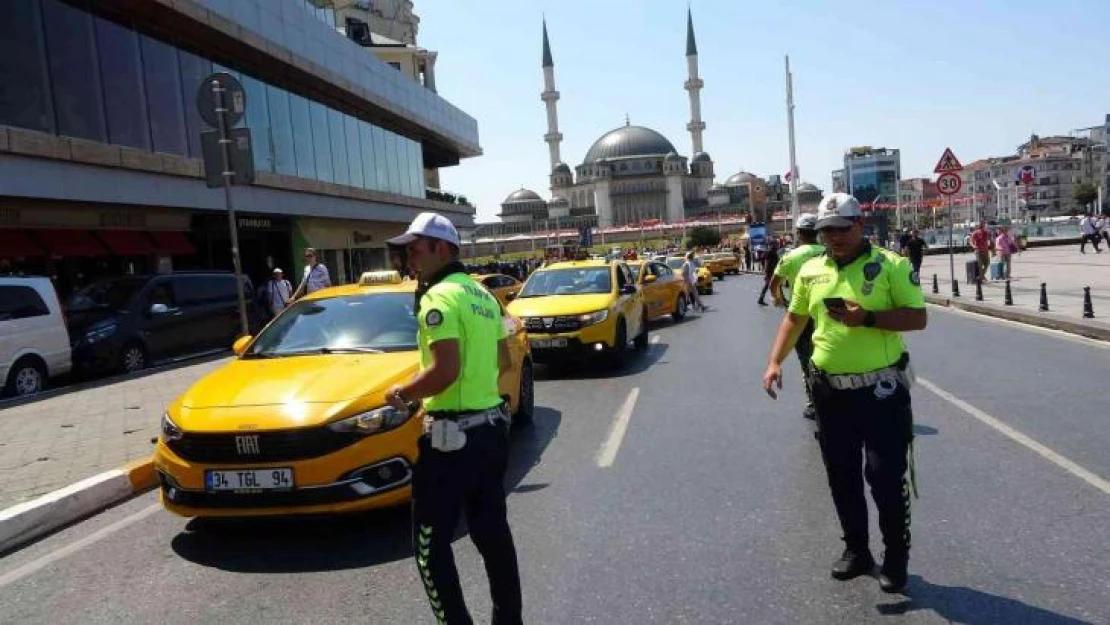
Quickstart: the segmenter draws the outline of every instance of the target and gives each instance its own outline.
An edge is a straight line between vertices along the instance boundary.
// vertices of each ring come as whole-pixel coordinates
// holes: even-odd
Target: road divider
[[[634,387],[630,392],[616,413],[607,437],[600,448],[596,460],[597,466],[601,468],[611,467],[625,435],[640,391],[639,387]]]
[[[157,482],[151,457],[126,464],[122,467],[101,473],[71,485],[0,511],[0,555],[4,554],[50,533],[59,528],[154,488]]]

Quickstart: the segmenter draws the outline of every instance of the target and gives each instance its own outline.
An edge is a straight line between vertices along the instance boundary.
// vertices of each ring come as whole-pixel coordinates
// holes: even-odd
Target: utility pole
[[[787,54],[785,61],[787,100],[788,131],[789,139],[790,177],[791,209],[792,223],[796,224],[799,213],[799,203],[797,194],[798,178],[798,173],[796,159],[794,117],[794,103],[793,98],[792,75],[790,68],[789,56]]]

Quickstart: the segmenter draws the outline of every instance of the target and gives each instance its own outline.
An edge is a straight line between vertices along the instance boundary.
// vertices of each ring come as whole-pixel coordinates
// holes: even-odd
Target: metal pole
[[[214,79],[211,83],[218,121],[219,141],[221,147],[222,167],[222,175],[228,218],[232,257],[234,269],[242,336],[248,335],[250,331],[244,291],[235,213],[231,189],[232,181],[235,173],[231,168],[231,160],[230,145],[232,141],[228,135],[226,116],[228,111],[224,103],[224,95],[225,89]]]
[[[949,225],[949,245],[950,267],[950,277],[952,284],[955,285],[956,279],[954,265],[954,236],[953,227],[954,221],[952,213],[952,199],[950,195],[947,198]],[[957,287],[953,286],[953,290]]]
[[[788,54],[785,58],[785,64],[787,88],[787,102],[788,124],[790,169],[791,177],[789,182],[791,195],[791,209],[792,223],[796,225],[800,208],[797,194],[798,174],[796,162],[794,116],[794,108],[792,79]]]

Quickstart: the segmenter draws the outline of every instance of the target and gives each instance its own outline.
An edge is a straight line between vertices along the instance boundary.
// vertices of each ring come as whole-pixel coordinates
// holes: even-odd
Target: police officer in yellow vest
[[[833,193],[820,203],[817,226],[828,251],[806,262],[799,272],[790,305],[776,337],[763,380],[765,390],[774,399],[782,385],[781,365],[810,319],[815,321],[812,357],[812,392],[817,414],[817,434],[846,548],[831,570],[835,579],[849,579],[872,572],[875,564],[869,549],[868,517],[863,478],[869,483],[878,513],[885,550],[879,581],[884,592],[899,592],[906,584],[910,539],[910,491],[912,476],[912,418],[910,392],[913,377],[901,332],[925,329],[927,319],[919,279],[906,258],[869,244],[863,237],[862,214],[858,200],[844,193]]]
[[[470,536],[483,557],[491,589],[494,624],[512,624],[522,622],[521,592],[515,547],[508,523],[503,483],[509,452],[509,416],[497,389],[500,371],[511,366],[507,335],[496,298],[470,278],[458,258],[460,239],[449,219],[434,213],[421,213],[403,235],[388,242],[405,246],[408,262],[420,279],[415,299],[421,371],[406,383],[388,391],[389,402],[400,409],[422,399],[428,416],[425,435],[419,440],[419,456],[413,475],[413,517],[417,564],[433,611],[440,624],[471,624],[450,546],[459,518],[465,509]]]
[[[770,284],[770,290],[776,306],[784,308],[788,305],[783,292],[784,283],[794,289],[797,276],[801,268],[808,260],[825,252],[825,247],[817,242],[817,215],[813,213],[801,213],[798,218],[794,228],[799,245],[782,257],[776,266]],[[802,415],[808,419],[814,419],[815,415],[810,388],[809,362],[812,351],[812,337],[815,323],[810,319],[794,347],[803,372],[803,380],[808,402]]]

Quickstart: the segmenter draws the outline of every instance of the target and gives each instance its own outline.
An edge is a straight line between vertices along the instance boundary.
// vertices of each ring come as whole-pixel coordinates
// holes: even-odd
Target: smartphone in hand
[[[827,309],[846,310],[846,305],[844,299],[839,297],[834,297],[830,298],[824,298],[823,302]]]

